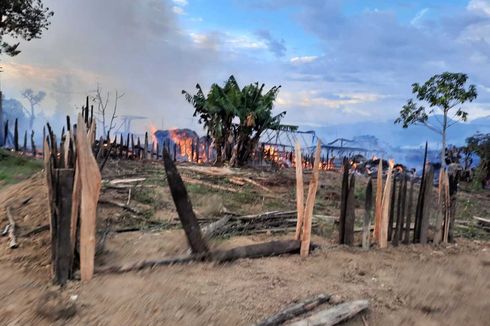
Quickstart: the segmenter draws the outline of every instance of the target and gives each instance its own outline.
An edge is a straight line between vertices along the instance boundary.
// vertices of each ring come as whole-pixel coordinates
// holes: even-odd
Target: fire
[[[170,129],[169,132],[169,136],[175,147],[177,151],[176,155],[177,155],[176,159],[181,159],[194,162],[203,163],[208,161],[208,150],[209,146],[204,141],[200,141],[199,137],[192,136],[182,132],[179,132],[179,129]]]
[[[150,131],[150,135],[153,146],[156,147],[156,145],[158,142],[158,140],[155,134],[156,134],[157,129],[151,122],[150,125],[148,127]]]

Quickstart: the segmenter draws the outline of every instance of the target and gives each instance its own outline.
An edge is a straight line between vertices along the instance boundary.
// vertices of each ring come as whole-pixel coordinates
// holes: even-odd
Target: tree
[[[33,128],[34,121],[36,116],[35,111],[35,106],[37,105],[45,98],[46,94],[44,91],[40,91],[36,93],[31,89],[25,89],[22,93],[21,95],[29,102],[30,106],[30,112],[27,112],[27,113],[29,117],[29,130],[32,130]]]
[[[490,133],[485,134],[481,133],[476,133],[476,134],[466,139],[467,148],[470,152],[474,153],[480,157],[480,161],[475,173],[476,181],[484,188],[488,180],[490,180]]]
[[[15,39],[21,38],[27,41],[41,37],[43,31],[47,29],[50,24],[49,19],[55,14],[48,7],[44,7],[42,0],[2,0],[0,3],[0,54],[4,53],[10,56],[15,56],[22,52],[18,49],[20,42],[15,43],[10,43],[4,40],[5,35]]]
[[[248,85],[241,89],[233,76],[230,76],[223,87],[213,83],[208,94],[204,94],[198,83],[196,87],[198,91],[194,96],[182,90],[186,98],[195,108],[194,116],[199,115],[199,122],[204,124],[209,136],[213,139],[217,153],[216,163],[221,163],[229,158],[232,165],[239,166],[246,162],[257,145],[263,132],[267,129],[290,129],[295,127],[281,125],[280,123],[286,112],[282,112],[276,115],[272,114],[273,105],[281,86],[274,86],[264,94],[263,92],[265,85],[256,83]],[[223,156],[223,150],[226,142],[233,134],[236,138],[231,158]],[[238,125],[233,124],[234,118],[238,118]]]
[[[203,124],[205,129],[207,129],[207,133],[213,140],[217,156],[215,164],[222,164],[225,159],[223,155],[225,144],[232,131],[232,122],[238,110],[237,107],[240,102],[240,90],[234,76],[230,76],[223,88],[216,83],[211,86],[209,93],[205,95],[200,85],[196,85],[197,92],[194,96],[182,89],[182,92],[189,103],[195,107],[194,116],[199,116],[199,123]]]
[[[433,76],[422,85],[416,83],[412,84],[412,92],[421,103],[418,103],[411,99],[405,104],[400,112],[400,117],[395,120],[395,123],[402,123],[403,128],[407,128],[411,125],[423,125],[440,135],[442,140],[441,157],[441,162],[443,169],[446,165],[445,154],[447,134],[447,129],[459,121],[466,121],[469,114],[460,107],[464,102],[472,102],[477,96],[477,91],[474,85],[465,88],[468,76],[462,73],[455,73],[446,72]],[[429,121],[429,116],[433,116],[438,124],[434,124]],[[438,116],[437,115],[442,115],[442,122]]]
[[[112,112],[108,112],[108,106],[110,102],[111,95],[110,91],[106,93],[105,97],[102,95],[103,91],[99,85],[97,85],[96,94],[92,99],[97,105],[97,112],[96,110],[97,120],[102,124],[102,132],[104,136],[108,136],[112,130],[116,127],[115,120],[117,116],[118,101],[124,96],[124,93],[120,94],[117,90],[115,91],[114,102],[112,106]]]

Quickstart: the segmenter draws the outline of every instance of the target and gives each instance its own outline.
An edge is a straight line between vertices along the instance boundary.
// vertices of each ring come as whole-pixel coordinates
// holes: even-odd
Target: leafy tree
[[[280,89],[280,86],[274,86],[263,95],[264,85],[259,86],[258,82],[244,87],[241,92],[241,99],[237,114],[239,121],[236,133],[238,135],[231,162],[232,166],[240,166],[245,164],[256,147],[263,132],[267,129],[277,129],[283,126],[280,123],[286,112],[282,112],[276,115],[272,115],[272,110],[274,102]]]
[[[10,43],[4,40],[5,35],[15,39],[21,38],[27,41],[41,37],[43,31],[47,29],[50,24],[49,20],[54,14],[49,8],[44,6],[41,0],[2,0],[0,3],[0,54],[4,53],[10,56],[18,55],[21,51],[18,49],[20,42],[16,42]]]
[[[225,159],[223,156],[223,151],[225,144],[232,132],[232,122],[235,115],[240,98],[240,90],[234,77],[230,76],[223,88],[217,84],[212,84],[209,93],[205,95],[200,85],[196,85],[197,92],[194,96],[184,90],[181,90],[187,101],[193,105],[195,109],[194,116],[199,116],[199,123],[202,123],[208,134],[213,140],[217,155],[215,164],[222,164]]]
[[[490,178],[490,133],[485,134],[481,133],[476,133],[476,134],[466,139],[467,150],[474,153],[479,156],[480,162],[476,170],[476,175],[475,173],[476,181],[484,188],[486,183]]]
[[[46,94],[44,91],[40,91],[36,93],[31,89],[26,89],[22,92],[22,96],[29,102],[30,106],[30,112],[27,112],[29,116],[29,130],[32,130],[33,128],[34,121],[36,116],[35,111],[35,106],[37,105],[45,98]]]
[[[468,113],[462,109],[461,105],[466,102],[472,102],[477,96],[477,91],[474,85],[465,88],[468,76],[462,73],[455,73],[446,72],[433,76],[422,85],[415,83],[412,86],[412,93],[416,96],[417,102],[411,99],[405,104],[400,112],[400,117],[395,120],[395,123],[402,123],[403,128],[407,128],[411,125],[423,125],[440,135],[442,140],[441,159],[442,167],[446,166],[445,154],[447,133],[447,129],[459,121],[466,121]],[[433,116],[438,124],[434,124],[429,121],[429,116]],[[442,120],[437,116],[442,114]]]
[[[220,163],[231,158],[223,156],[223,150],[228,139],[235,135],[236,141],[231,160],[232,165],[242,165],[246,162],[257,145],[263,132],[267,129],[294,129],[294,127],[281,125],[280,121],[287,112],[282,112],[277,115],[272,114],[273,104],[281,86],[274,86],[264,94],[263,92],[265,85],[256,83],[248,85],[241,89],[233,76],[230,76],[223,87],[213,83],[208,94],[204,94],[201,87],[197,85],[197,93],[192,95],[183,90],[182,92],[195,109],[194,116],[199,115],[199,122],[204,124],[209,136],[213,139],[217,153],[216,163]],[[238,125],[232,124],[237,117]]]

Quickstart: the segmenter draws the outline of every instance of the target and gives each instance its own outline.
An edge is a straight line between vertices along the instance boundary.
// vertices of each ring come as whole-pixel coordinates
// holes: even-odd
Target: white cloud
[[[483,13],[490,16],[490,1],[486,0],[470,0],[470,1],[467,7],[469,9],[467,10],[473,11],[479,13]]]
[[[352,105],[356,105],[364,103],[374,102],[384,97],[383,96],[375,93],[344,93],[334,94],[333,98],[328,98],[320,95],[318,91],[301,91],[296,93],[286,92],[280,93],[277,99],[277,105],[282,108],[287,108],[302,107],[306,108],[313,107],[319,107],[337,109]]]
[[[290,60],[291,63],[296,64],[301,64],[310,63],[318,59],[318,56],[298,56],[296,57],[292,57]]]
[[[182,7],[174,6],[173,5],[172,10],[175,14],[182,15],[184,14],[184,9]]]
[[[418,25],[422,18],[426,15],[429,10],[429,8],[425,8],[421,10],[420,10],[410,22],[411,25]]]
[[[175,3],[177,5],[182,6],[186,6],[188,5],[188,1],[186,0],[172,0],[174,4]]]

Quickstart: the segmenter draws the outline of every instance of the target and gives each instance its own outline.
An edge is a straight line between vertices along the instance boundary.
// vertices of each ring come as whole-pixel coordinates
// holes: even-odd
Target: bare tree
[[[37,105],[45,98],[46,94],[44,91],[40,91],[36,93],[31,89],[25,89],[22,93],[21,95],[29,102],[30,106],[30,112],[26,110],[29,117],[29,130],[32,130],[33,128],[34,121],[36,116],[35,111],[35,106]]]
[[[97,109],[96,113],[98,122],[102,125],[102,130],[105,137],[108,134],[116,127],[115,120],[117,117],[116,112],[117,114],[118,103],[119,99],[123,97],[124,93],[120,94],[116,89],[112,107],[110,106],[111,98],[111,93],[107,92],[104,97],[102,88],[98,84],[96,91],[93,101],[97,103]]]

